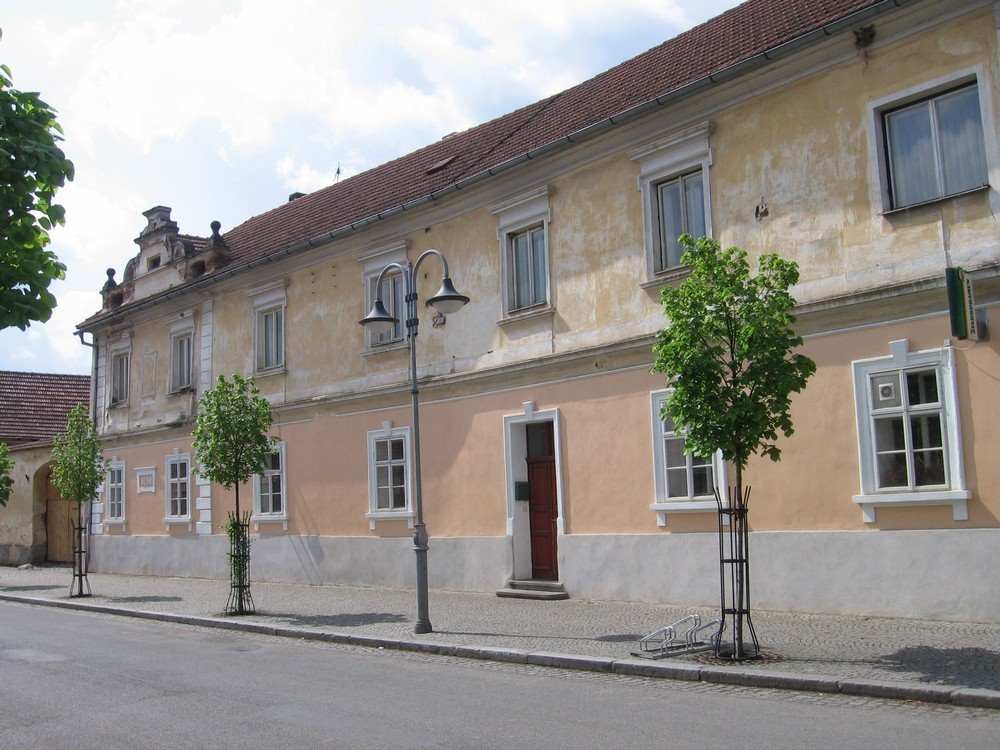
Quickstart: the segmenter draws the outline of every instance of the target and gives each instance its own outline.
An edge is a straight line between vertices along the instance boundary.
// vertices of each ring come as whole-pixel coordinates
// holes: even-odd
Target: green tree
[[[802,391],[815,369],[814,361],[793,351],[803,340],[792,331],[794,300],[788,289],[799,280],[798,266],[771,253],[760,257],[758,274],[751,275],[746,252],[738,247],[722,250],[715,240],[680,237],[685,250],[681,260],[692,272],[677,288],[665,287],[660,296],[669,325],[658,333],[654,347],[655,361],[653,372],[665,374],[673,389],[664,410],[684,432],[686,453],[710,457],[718,450],[735,469],[735,489],[731,503],[745,517],[748,495],[744,488],[743,473],[751,456],[758,453],[779,461],[778,433],[788,437],[794,432],[790,414],[791,394]],[[742,575],[735,591],[738,610],[749,597],[749,578]],[[737,614],[734,638],[737,657],[743,653],[741,616]]]
[[[9,450],[7,444],[0,442],[0,506],[6,506],[12,491],[13,484],[13,480],[10,475],[13,468],[14,462],[9,456]]]
[[[236,373],[231,380],[220,374],[215,387],[205,392],[201,399],[193,437],[199,474],[228,489],[235,489],[235,513],[229,513],[226,528],[230,541],[231,594],[227,610],[240,614],[253,610],[249,586],[249,513],[240,513],[240,485],[262,471],[268,457],[275,449],[276,440],[268,436],[273,420],[270,406],[252,380]]]
[[[65,277],[65,267],[47,247],[50,240],[48,231],[65,221],[65,208],[53,202],[56,190],[73,177],[74,167],[57,144],[62,140],[62,130],[55,118],[55,112],[34,92],[23,92],[13,88],[11,71],[5,64],[0,66],[0,209],[0,329],[15,326],[23,330],[33,321],[43,322],[49,319],[57,300],[48,290],[51,281]]]
[[[102,455],[102,445],[93,422],[89,416],[86,406],[81,404],[71,410],[65,431],[55,436],[52,456],[54,461],[52,480],[64,498],[76,502],[78,514],[74,548],[74,581],[78,587],[73,596],[89,596],[89,583],[86,594],[83,587],[87,574],[86,552],[83,543],[84,521],[83,506],[95,498],[106,468],[106,463]]]

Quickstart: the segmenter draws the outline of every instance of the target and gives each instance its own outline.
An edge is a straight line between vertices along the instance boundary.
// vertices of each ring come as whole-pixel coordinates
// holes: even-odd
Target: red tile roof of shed
[[[89,404],[91,392],[89,376],[4,371],[0,371],[0,441],[12,446],[39,441],[48,441],[65,429],[70,410],[78,404]]]
[[[231,254],[223,270],[236,268],[337,232],[371,221],[422,199],[429,199],[515,159],[718,73],[862,11],[893,4],[891,0],[750,0],[654,48],[565,91],[449,137],[333,185],[291,201],[252,218],[223,235]],[[87,320],[89,324],[137,305],[141,299],[110,313],[98,314]],[[217,272],[198,280],[204,284]]]

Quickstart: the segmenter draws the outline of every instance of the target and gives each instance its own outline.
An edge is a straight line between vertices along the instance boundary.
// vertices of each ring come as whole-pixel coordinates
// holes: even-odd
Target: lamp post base
[[[414,633],[421,634],[432,632],[432,628],[429,617],[428,596],[428,538],[425,525],[421,522],[417,522],[414,527],[414,549],[416,556],[417,618],[414,628]]]

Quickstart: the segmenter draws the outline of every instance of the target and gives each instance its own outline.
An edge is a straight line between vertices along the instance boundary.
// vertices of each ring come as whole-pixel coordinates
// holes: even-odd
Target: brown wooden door
[[[528,445],[527,468],[529,488],[529,521],[531,544],[532,578],[538,580],[558,580],[556,519],[558,515],[553,431],[552,422],[528,424]]]
[[[72,562],[72,514],[71,502],[62,498],[57,487],[51,482],[51,471],[46,475],[46,497],[47,501],[46,514],[47,553],[46,560],[53,562]]]

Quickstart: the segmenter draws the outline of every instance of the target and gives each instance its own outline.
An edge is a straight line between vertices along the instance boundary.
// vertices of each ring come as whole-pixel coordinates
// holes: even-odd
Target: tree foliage
[[[64,278],[66,268],[46,246],[49,242],[49,230],[65,222],[65,210],[53,201],[56,190],[73,177],[74,168],[58,145],[63,133],[52,109],[33,92],[23,92],[13,88],[11,71],[5,64],[0,66],[0,209],[0,329],[15,326],[23,330],[33,321],[43,322],[49,319],[57,300],[48,290],[51,280]]]
[[[220,375],[214,388],[205,392],[201,399],[193,437],[200,474],[228,489],[236,488],[236,517],[240,518],[239,503],[239,486],[264,468],[267,458],[275,449],[275,440],[267,435],[273,421],[270,405],[261,395],[253,380],[235,373],[229,381],[225,375]]]
[[[102,444],[85,405],[79,404],[70,412],[66,430],[55,437],[52,454],[54,462],[52,479],[63,497],[75,502],[79,505],[94,499],[103,480],[106,463],[102,455]]]
[[[7,444],[0,442],[0,506],[6,506],[11,494],[13,486],[13,480],[10,475],[13,468],[14,463],[13,459],[9,457],[9,450]]]
[[[794,430],[789,412],[791,394],[801,391],[816,368],[812,359],[793,351],[803,340],[792,331],[794,299],[788,291],[799,279],[798,266],[773,254],[761,256],[758,275],[751,275],[746,252],[738,248],[721,249],[718,243],[706,237],[696,240],[685,234],[680,240],[686,249],[681,260],[692,272],[678,287],[662,289],[661,300],[670,325],[658,333],[654,349],[656,360],[652,371],[665,374],[673,387],[664,410],[685,433],[685,451],[706,457],[720,449],[725,459],[733,463],[737,473],[737,503],[742,495],[742,472],[752,454],[761,453],[779,461],[778,434],[790,436]]]

